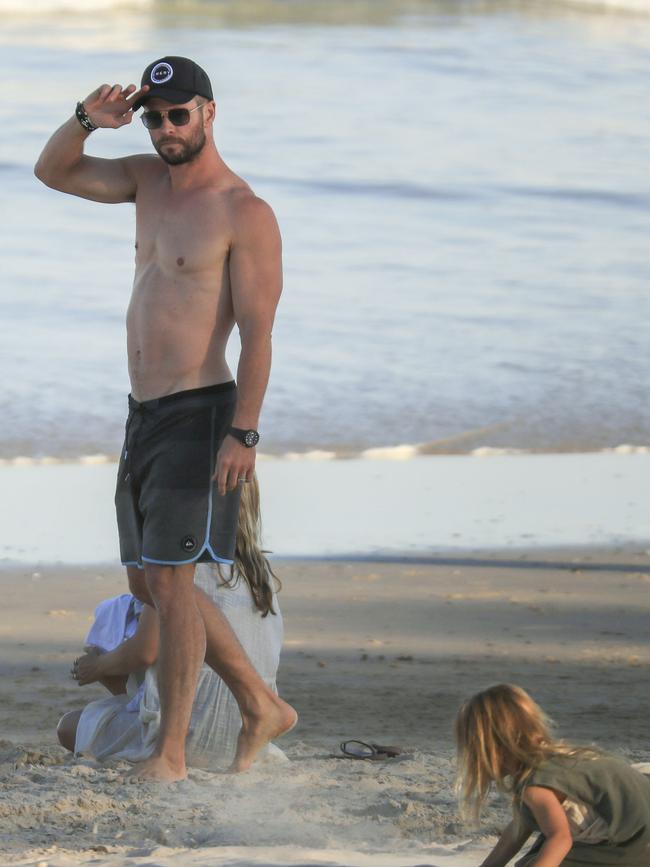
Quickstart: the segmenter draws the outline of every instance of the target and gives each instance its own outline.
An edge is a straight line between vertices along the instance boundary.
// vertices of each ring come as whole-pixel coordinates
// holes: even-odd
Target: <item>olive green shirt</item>
[[[593,844],[575,842],[563,864],[568,866],[574,864],[623,865],[650,867],[650,779],[631,767],[623,760],[609,754],[602,754],[595,758],[555,756],[542,762],[520,788],[522,794],[526,787],[532,785],[554,789],[571,799],[592,807],[608,825],[608,842]],[[521,801],[520,812],[522,823],[532,831],[540,831],[530,808]]]

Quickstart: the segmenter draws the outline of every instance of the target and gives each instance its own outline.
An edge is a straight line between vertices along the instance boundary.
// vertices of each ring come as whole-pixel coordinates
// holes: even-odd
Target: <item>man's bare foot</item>
[[[236,755],[229,769],[233,773],[239,773],[250,768],[261,749],[271,741],[282,736],[294,728],[298,720],[298,715],[295,709],[278,697],[274,696],[263,711],[243,717],[241,730],[238,739]]]
[[[173,782],[185,779],[187,776],[187,771],[184,763],[180,766],[171,763],[163,757],[154,755],[135,766],[127,775],[127,782],[134,782],[155,781],[164,782]]]

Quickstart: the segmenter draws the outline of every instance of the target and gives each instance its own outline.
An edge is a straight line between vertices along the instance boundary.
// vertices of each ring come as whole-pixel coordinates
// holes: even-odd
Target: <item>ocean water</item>
[[[285,285],[274,328],[274,361],[260,426],[262,452],[348,456],[379,447],[417,452],[469,452],[485,446],[526,450],[576,451],[650,443],[649,142],[650,15],[641,3],[465,2],[241,2],[39,3],[20,13],[6,0],[0,34],[0,70],[8,88],[0,137],[0,174],[3,192],[0,305],[0,458],[114,455],[120,450],[127,395],[124,320],[133,274],[134,210],[132,205],[100,205],[53,192],[36,181],[31,169],[48,136],[71,115],[75,103],[102,82],[137,83],[145,64],[166,53],[192,55],[212,76],[218,110],[216,141],[224,158],[274,207],[283,233]],[[90,137],[87,152],[107,158],[152,149],[146,132],[138,120],[119,131],[101,130]],[[227,353],[235,375],[239,345],[236,330]]]

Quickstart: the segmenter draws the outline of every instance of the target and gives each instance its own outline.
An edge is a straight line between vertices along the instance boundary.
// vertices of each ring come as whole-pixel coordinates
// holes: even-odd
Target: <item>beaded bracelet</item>
[[[75,114],[79,122],[87,131],[92,132],[98,128],[90,119],[81,100],[76,106]]]

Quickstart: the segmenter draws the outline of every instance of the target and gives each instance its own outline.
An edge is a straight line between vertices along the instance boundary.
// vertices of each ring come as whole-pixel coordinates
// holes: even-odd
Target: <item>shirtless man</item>
[[[216,110],[209,78],[197,64],[183,57],[164,57],[146,67],[140,88],[103,85],[92,92],[48,141],[35,166],[35,175],[50,188],[103,203],[133,202],[136,206],[135,277],[127,318],[127,351],[131,387],[125,442],[118,471],[116,504],[122,561],[127,565],[131,593],[158,610],[160,626],[158,669],[161,703],[161,726],[155,754],[136,768],[135,778],[173,781],[186,777],[184,746],[199,669],[204,658],[224,680],[238,701],[243,720],[233,771],[247,770],[263,745],[294,727],[296,711],[269,690],[249,661],[221,612],[193,586],[194,568],[199,559],[233,564],[241,487],[254,471],[258,421],[270,371],[272,326],[281,291],[281,239],[273,211],[225,164],[214,145],[213,124]],[[116,159],[101,159],[84,155],[84,143],[95,128],[117,129],[131,122],[134,110],[145,104],[144,121],[157,154],[139,154]],[[226,343],[236,322],[242,344],[235,383],[225,359]]]

